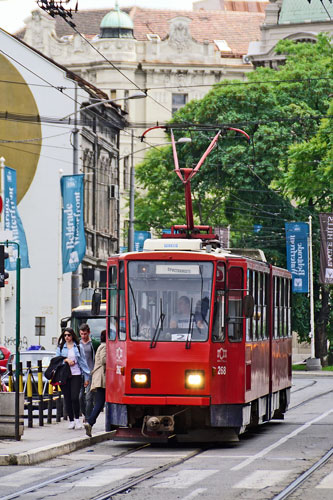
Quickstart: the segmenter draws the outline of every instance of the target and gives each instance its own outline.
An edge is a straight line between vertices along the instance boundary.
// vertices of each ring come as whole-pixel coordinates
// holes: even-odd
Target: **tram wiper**
[[[133,289],[130,282],[129,283],[129,288],[131,292],[133,298],[134,308],[135,315],[136,321],[136,336],[140,335],[139,334],[139,320],[137,312],[137,306]]]
[[[154,332],[153,337],[150,344],[150,348],[155,348],[161,331],[163,330],[163,323],[165,318],[165,314],[163,313],[162,304],[162,298],[160,301],[160,308],[161,312],[157,323],[156,328]]]

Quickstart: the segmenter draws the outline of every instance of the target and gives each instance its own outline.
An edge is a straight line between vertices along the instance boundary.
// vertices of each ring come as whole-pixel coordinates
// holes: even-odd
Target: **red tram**
[[[237,438],[246,428],[274,418],[282,419],[289,403],[291,382],[291,279],[290,272],[266,263],[261,253],[253,258],[216,247],[215,237],[208,226],[194,227],[193,222],[189,183],[193,169],[179,169],[175,153],[176,172],[184,182],[187,208],[187,226],[174,226],[170,235],[159,240],[146,240],[144,251],[117,255],[108,260],[107,311],[106,421],[108,430],[117,428],[115,439],[166,440],[172,436],[179,440],[215,441]]]

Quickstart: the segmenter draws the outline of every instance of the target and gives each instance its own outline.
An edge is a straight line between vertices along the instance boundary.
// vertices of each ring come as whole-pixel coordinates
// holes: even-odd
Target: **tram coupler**
[[[143,429],[145,426],[148,431],[170,432],[173,432],[175,424],[173,416],[150,416],[148,415],[144,417],[143,424]]]

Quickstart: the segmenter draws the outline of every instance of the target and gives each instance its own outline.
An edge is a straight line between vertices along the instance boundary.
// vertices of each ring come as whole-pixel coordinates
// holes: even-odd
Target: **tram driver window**
[[[217,290],[215,298],[214,307],[214,313],[212,333],[212,338],[214,342],[223,342],[225,339],[224,311],[224,292],[220,290]]]
[[[242,268],[234,267],[229,269],[228,288],[227,320],[228,330],[228,337],[230,341],[235,342],[242,340],[243,332],[243,313],[242,309],[243,287],[243,272]]]

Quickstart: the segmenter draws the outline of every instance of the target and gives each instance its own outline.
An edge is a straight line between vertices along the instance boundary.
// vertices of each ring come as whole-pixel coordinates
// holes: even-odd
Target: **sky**
[[[29,16],[31,11],[38,8],[36,0],[0,0],[0,27],[11,33],[13,33],[24,26],[24,20]],[[192,0],[162,0],[117,0],[120,8],[128,6],[148,7],[149,8],[173,9],[192,10]],[[110,9],[114,8],[115,0],[78,0],[79,4],[79,9]],[[73,7],[75,6],[76,0],[70,0],[69,6]]]

